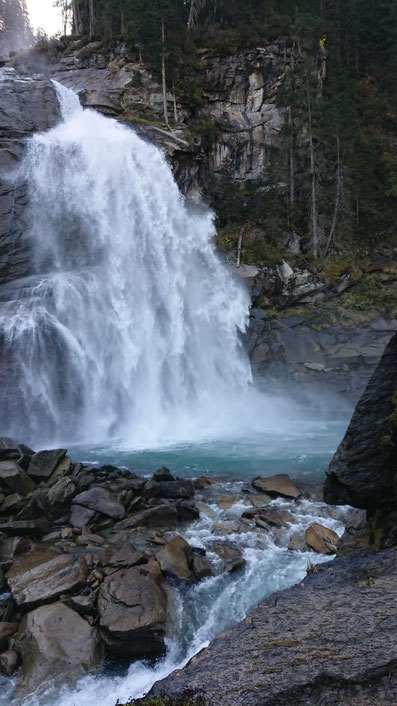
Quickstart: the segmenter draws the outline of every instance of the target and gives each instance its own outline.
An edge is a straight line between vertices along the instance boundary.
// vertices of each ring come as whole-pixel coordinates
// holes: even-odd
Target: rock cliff
[[[11,69],[3,68],[0,72],[1,95],[0,100],[0,285],[25,276],[29,271],[29,249],[23,238],[23,215],[26,202],[26,187],[22,176],[17,169],[24,151],[24,142],[33,132],[47,129],[55,124],[59,119],[59,108],[54,87],[49,79],[37,76],[29,78],[18,75]]]

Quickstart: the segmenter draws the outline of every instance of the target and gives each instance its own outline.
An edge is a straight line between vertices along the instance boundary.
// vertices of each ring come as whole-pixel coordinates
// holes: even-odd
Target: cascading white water
[[[238,284],[215,252],[213,216],[208,210],[187,208],[162,153],[128,128],[93,111],[81,109],[76,94],[57,85],[64,121],[48,132],[35,135],[29,143],[21,171],[28,184],[29,204],[25,236],[31,248],[32,275],[5,288],[0,313],[0,334],[6,361],[11,359],[0,419],[1,430],[22,438],[43,441],[88,439],[92,441],[118,436],[146,444],[169,438],[190,438],[211,425],[228,427],[232,399],[245,394],[251,379],[250,367],[239,337],[246,324],[249,306],[248,293]]]

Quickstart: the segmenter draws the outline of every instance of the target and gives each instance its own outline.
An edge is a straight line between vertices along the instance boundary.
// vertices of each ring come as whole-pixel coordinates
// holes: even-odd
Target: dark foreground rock
[[[397,335],[394,335],[357,406],[345,436],[338,449],[327,471],[327,477],[324,489],[324,500],[331,504],[349,504],[359,508],[374,510],[390,504],[396,496],[397,490],[395,481],[397,468],[397,455],[391,427],[391,416],[395,410],[395,403],[393,397],[397,390]]]
[[[301,583],[287,590],[273,594],[242,622],[218,636],[212,643],[189,662],[187,666],[154,685],[149,695],[166,694],[171,697],[180,695],[189,687],[195,694],[204,693],[207,703],[234,706],[358,706],[390,705],[397,702],[397,645],[395,638],[397,627],[397,549],[391,549],[372,556],[341,558],[320,566]]]

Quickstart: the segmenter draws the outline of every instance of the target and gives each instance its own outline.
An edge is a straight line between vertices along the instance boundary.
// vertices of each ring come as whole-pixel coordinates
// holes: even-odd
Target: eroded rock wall
[[[30,267],[30,256],[28,247],[24,237],[24,212],[26,204],[26,184],[19,168],[27,140],[32,133],[50,128],[59,120],[59,108],[54,87],[50,80],[39,76],[29,78],[21,76],[11,69],[0,69],[0,285],[16,280],[28,274]]]

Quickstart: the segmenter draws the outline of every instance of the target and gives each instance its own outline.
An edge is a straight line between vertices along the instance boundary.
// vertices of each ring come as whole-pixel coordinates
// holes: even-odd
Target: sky
[[[27,0],[27,6],[30,18],[30,22],[35,32],[40,26],[50,37],[62,30],[62,26],[61,17],[59,9],[53,7],[53,0]]]

